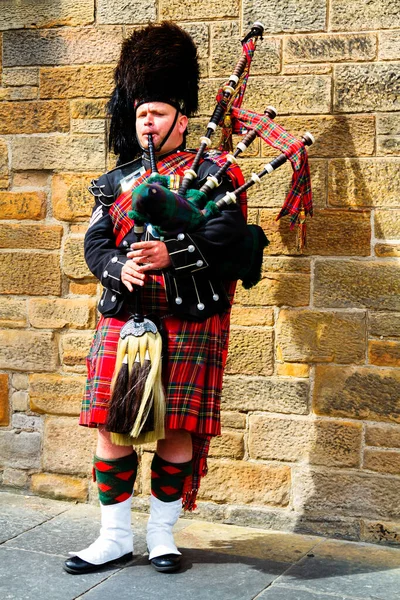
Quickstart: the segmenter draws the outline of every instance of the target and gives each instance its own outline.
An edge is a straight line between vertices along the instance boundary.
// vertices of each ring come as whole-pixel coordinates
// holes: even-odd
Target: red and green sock
[[[138,457],[135,451],[132,454],[118,459],[105,459],[95,456],[93,466],[94,480],[97,481],[100,502],[104,505],[110,505],[119,503],[128,499],[132,494],[137,472]]]
[[[190,476],[192,472],[192,461],[181,463],[172,463],[161,458],[158,454],[154,454],[151,466],[151,493],[160,500],[164,502],[172,502],[177,500],[182,497],[183,488],[186,477]]]

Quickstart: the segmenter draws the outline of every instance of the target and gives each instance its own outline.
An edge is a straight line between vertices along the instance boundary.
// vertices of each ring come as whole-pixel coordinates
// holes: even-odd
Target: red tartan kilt
[[[162,319],[163,335],[167,347],[163,349],[163,378],[166,395],[166,427],[173,429],[183,429],[201,435],[220,435],[220,402],[227,333],[225,327],[226,316],[216,315],[201,323],[189,322],[168,315]],[[105,423],[110,397],[110,386],[115,364],[120,330],[127,318],[107,318],[101,317],[87,359],[88,378],[80,418],[80,424],[92,427]]]

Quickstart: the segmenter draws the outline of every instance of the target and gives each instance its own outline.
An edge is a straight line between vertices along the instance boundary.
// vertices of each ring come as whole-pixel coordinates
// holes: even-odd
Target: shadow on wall
[[[367,365],[369,309],[380,311],[379,293],[357,272],[362,265],[371,264],[371,208],[375,203],[358,160],[346,160],[340,176],[340,188],[333,193],[335,203],[328,200],[336,182],[325,179],[325,186],[317,185],[315,198],[316,214],[308,223],[308,246],[302,257],[295,249],[295,233],[289,231],[287,217],[276,224],[263,208],[258,207],[258,216],[272,242],[265,255],[263,279],[251,293],[239,290],[238,303],[246,307],[269,305],[279,307],[275,333],[276,360],[273,375],[293,385],[305,385],[308,365],[310,388],[307,402],[289,404],[284,388],[280,400],[264,397],[260,381],[257,401],[252,400],[249,411],[258,411],[250,415],[249,458],[292,465],[292,486],[289,506],[270,515],[273,527],[354,540],[399,542],[399,527],[391,521],[399,521],[400,515],[397,498],[400,491],[400,480],[377,473],[365,463],[366,432],[374,421],[398,423],[400,419],[398,399],[400,395],[399,383]],[[313,150],[312,164],[333,154],[338,137],[337,119],[340,123],[340,135],[347,142],[339,150],[339,158],[356,158],[361,153],[354,143],[349,123],[352,117],[332,117],[332,127],[324,130],[323,149],[319,152],[318,139]],[[357,196],[357,208],[351,210],[346,195]],[[229,397],[225,395],[224,408],[233,407]],[[247,378],[253,391],[257,387]]]

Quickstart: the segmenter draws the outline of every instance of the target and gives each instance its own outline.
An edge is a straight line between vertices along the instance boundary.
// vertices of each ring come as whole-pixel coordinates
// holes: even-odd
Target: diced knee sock
[[[138,457],[135,451],[132,454],[118,459],[104,459],[94,456],[93,468],[94,480],[97,481],[100,502],[104,505],[110,505],[119,503],[128,499],[132,494],[137,472]]]
[[[151,466],[151,493],[160,500],[164,502],[170,502],[175,501],[182,497],[183,488],[186,477],[190,476],[192,472],[192,460],[184,463],[172,463],[161,458],[158,454],[154,454]]]

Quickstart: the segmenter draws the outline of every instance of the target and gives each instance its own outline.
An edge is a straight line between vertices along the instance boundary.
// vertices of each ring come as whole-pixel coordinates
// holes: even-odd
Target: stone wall
[[[76,426],[84,380],[85,358],[95,324],[97,285],[83,261],[82,244],[92,202],[86,189],[90,179],[114,164],[105,144],[104,106],[112,88],[112,73],[122,39],[138,24],[167,18],[179,21],[199,43],[202,75],[201,110],[191,127],[193,145],[206,123],[217,87],[229,73],[239,53],[240,34],[257,18],[265,22],[267,34],[257,50],[245,105],[261,112],[268,103],[277,106],[280,123],[297,135],[310,129],[318,140],[309,152],[314,189],[315,215],[309,224],[309,247],[300,255],[286,221],[274,221],[290,181],[290,167],[283,167],[249,195],[250,219],[265,227],[271,242],[264,259],[263,280],[253,291],[238,290],[223,399],[223,436],[213,442],[208,474],[203,483],[199,515],[207,518],[373,541],[399,542],[400,538],[400,158],[400,29],[397,0],[197,0],[156,0],[123,2],[119,0],[27,0],[23,3],[4,0],[0,14],[2,61],[0,96],[0,427],[0,462],[3,486],[82,502],[96,497],[88,476],[96,432]],[[151,447],[142,454],[136,506],[146,508]],[[263,164],[273,153],[256,143],[242,163],[246,175]]]

